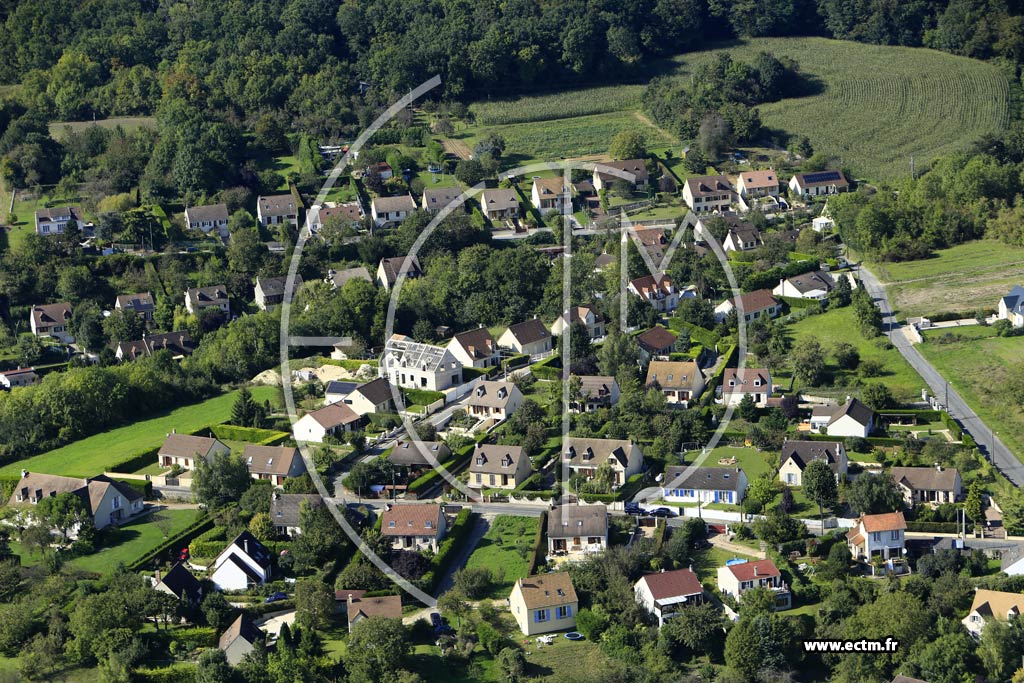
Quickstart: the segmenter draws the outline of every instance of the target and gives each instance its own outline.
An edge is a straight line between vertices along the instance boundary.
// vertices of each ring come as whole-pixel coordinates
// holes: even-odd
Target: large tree
[[[208,459],[197,458],[192,484],[192,491],[198,501],[212,508],[221,506],[228,502],[239,500],[252,483],[247,464],[241,456],[230,453],[214,453]]]
[[[806,466],[802,475],[802,482],[804,491],[810,500],[819,506],[819,517],[822,521],[822,531],[824,531],[823,508],[834,508],[838,503],[838,490],[835,476],[825,459],[814,459]]]
[[[896,511],[902,509],[904,505],[904,500],[892,477],[887,474],[872,475],[867,473],[856,478],[847,490],[847,501],[851,509],[857,514],[876,514]]]
[[[399,619],[369,619],[358,622],[353,628],[348,638],[344,661],[349,673],[349,682],[354,683],[386,683],[393,680],[402,668],[411,650],[411,646],[406,629]]]

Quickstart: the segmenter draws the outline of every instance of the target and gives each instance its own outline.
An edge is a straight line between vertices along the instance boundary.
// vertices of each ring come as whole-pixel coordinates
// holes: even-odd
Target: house
[[[477,444],[470,462],[468,485],[472,488],[501,489],[511,490],[516,488],[530,477],[533,471],[531,462],[520,446],[512,446]]]
[[[141,357],[148,357],[157,352],[163,350],[168,351],[174,359],[179,360],[191,354],[196,347],[187,331],[173,331],[175,332],[151,334],[145,336],[140,340],[125,342],[119,342],[114,348],[115,357],[120,361],[133,361]]]
[[[523,634],[528,636],[575,628],[575,617],[578,610],[578,599],[568,572],[556,572],[517,579],[509,598],[509,608]]]
[[[267,582],[271,575],[271,552],[248,531],[243,531],[218,555],[210,569],[212,570],[211,579],[219,591],[238,590],[245,590],[252,586],[261,585]]]
[[[833,220],[825,216],[814,217],[812,221],[812,228],[815,232],[822,233],[831,231],[835,229],[835,224]]]
[[[602,504],[577,504],[554,506],[548,514],[547,529],[549,555],[557,555],[571,553],[583,553],[604,551],[607,547],[608,533],[608,514],[606,506]]]
[[[750,394],[758,407],[764,407],[773,392],[769,370],[765,368],[744,368],[741,373],[735,368],[728,368],[723,372],[722,397],[726,405],[738,405],[746,394]]]
[[[357,415],[361,416],[371,413],[380,413],[391,412],[393,396],[391,384],[384,378],[378,378],[357,386],[340,400],[352,409]]]
[[[362,419],[361,415],[357,413],[344,402],[337,402],[308,413],[294,423],[293,432],[296,441],[322,443],[328,435],[335,437],[339,434],[352,431],[359,424]]]
[[[0,387],[10,390],[16,387],[23,387],[37,384],[41,381],[39,377],[32,368],[18,368],[18,369],[0,372]]]
[[[840,441],[834,442],[795,440],[786,439],[782,445],[781,454],[781,465],[779,471],[779,480],[789,486],[802,487],[802,475],[805,468],[809,463],[815,460],[823,460],[830,468],[834,474],[838,483],[846,480],[848,469],[848,461],[847,454],[844,444]]]
[[[12,507],[35,505],[47,497],[54,497],[63,493],[71,493],[81,499],[97,530],[123,522],[142,512],[144,508],[143,496],[133,488],[102,475],[85,479],[35,473],[22,470],[21,477],[14,485],[13,492],[7,503]]]
[[[851,185],[841,170],[827,170],[818,172],[794,175],[790,180],[788,186],[791,193],[798,196],[809,197],[835,194],[848,191]]]
[[[445,443],[440,441],[404,440],[398,440],[386,458],[393,466],[403,468],[407,473],[434,468],[435,464],[447,461],[451,455],[451,451]]]
[[[70,227],[81,231],[85,226],[80,207],[64,206],[60,207],[46,208],[35,211],[35,226],[36,234],[42,236],[57,234],[63,234]]]
[[[371,215],[375,224],[379,227],[394,225],[402,222],[416,210],[416,203],[410,194],[391,197],[374,197],[371,202]]]
[[[448,188],[426,189],[423,192],[421,205],[423,209],[432,213],[436,213],[448,205],[459,201],[462,195],[462,190],[458,187],[446,187]],[[456,208],[465,211],[465,204],[461,203]]]
[[[151,322],[153,318],[153,314],[155,310],[155,303],[153,294],[149,292],[135,294],[119,295],[116,298],[114,308],[119,311],[134,312],[146,322]]]
[[[381,180],[388,180],[394,177],[394,172],[392,167],[385,161],[379,161],[372,165],[367,167],[364,171],[365,174],[369,174],[375,170],[378,174]]]
[[[176,562],[166,574],[162,574],[158,569],[155,573],[153,579],[153,589],[172,596],[183,602],[195,605],[201,601],[203,593],[202,585],[193,575],[186,564],[182,562]]]
[[[357,596],[351,591],[347,596],[347,613],[348,629],[350,633],[356,624],[364,620],[373,618],[384,619],[394,619],[401,620],[403,616],[401,595],[390,595],[371,597],[366,597],[365,594]]]
[[[513,324],[499,337],[498,342],[499,347],[513,349],[516,353],[529,355],[534,358],[547,355],[553,350],[552,336],[544,324],[537,317],[533,319]]]
[[[736,178],[736,189],[739,195],[745,198],[754,198],[768,196],[778,198],[780,193],[779,184],[779,179],[774,170],[743,171]]]
[[[495,367],[500,364],[501,357],[497,342],[486,327],[482,326],[457,334],[449,341],[447,348],[464,367],[484,368]]]
[[[232,666],[236,666],[244,660],[245,656],[253,651],[257,643],[265,642],[265,635],[243,611],[220,637],[218,646],[225,654],[227,662]]]
[[[185,209],[185,220],[187,229],[199,231],[208,234],[213,230],[221,237],[225,238],[229,236],[228,222],[229,218],[228,207],[223,203],[210,205],[191,207]]]
[[[379,371],[382,377],[386,377],[392,385],[412,389],[426,389],[432,391],[440,391],[462,384],[462,365],[447,348],[412,341],[404,335],[394,334],[386,343]]]
[[[588,335],[591,340],[597,340],[605,336],[605,321],[603,315],[593,308],[586,306],[576,306],[571,308],[556,319],[552,325],[552,334],[558,336],[562,335],[566,327],[578,322],[586,327]]]
[[[823,271],[815,271],[780,280],[779,284],[771,292],[779,296],[816,300],[824,300],[835,287],[835,282],[831,275]]]
[[[584,375],[573,375],[580,379],[579,400],[575,400],[570,391],[570,412],[577,413],[585,412],[590,413],[602,408],[606,408],[616,405],[619,401],[621,393],[616,378],[612,376]]]
[[[563,177],[550,177],[548,178],[536,178],[533,182],[531,195],[533,206],[543,215],[555,212],[560,212],[564,209],[571,210],[571,198],[564,184]]]
[[[176,465],[187,470],[195,468],[198,460],[209,460],[214,454],[228,454],[232,451],[228,446],[215,438],[190,435],[184,434],[172,433],[167,435],[165,441],[157,453],[158,464],[162,467],[172,467]]]
[[[446,522],[441,505],[428,503],[415,503],[417,504],[386,505],[382,515],[381,534],[391,541],[393,549],[405,549],[420,550],[429,548],[436,553],[440,542],[446,531]]]
[[[356,382],[342,381],[330,381],[325,385],[324,394],[324,405],[329,405],[343,401],[347,397],[353,392],[358,385]]]
[[[921,503],[931,503],[935,504],[954,503],[959,499],[962,493],[962,482],[958,471],[953,468],[945,468],[939,465],[932,467],[892,467],[889,472],[902,494],[907,505],[911,506]]]
[[[892,679],[891,683],[929,683],[921,679],[913,678],[898,674]]]
[[[185,307],[189,314],[198,316],[201,311],[215,308],[219,309],[226,314],[230,314],[230,305],[226,287],[222,285],[190,288],[185,292]]]
[[[1019,618],[1024,611],[1024,594],[983,589],[977,589],[969,612],[962,622],[966,629],[976,638],[979,638],[987,623],[994,621],[1005,622],[1012,618]]]
[[[300,206],[296,206],[296,201],[292,194],[280,194],[282,195],[259,196],[257,203],[257,220],[261,226],[267,227],[288,222],[294,228],[298,228],[298,217]]]
[[[250,475],[254,479],[262,479],[269,480],[275,486],[283,486],[285,479],[298,477],[306,472],[305,464],[298,449],[294,447],[278,446],[264,446],[252,444],[247,444],[244,449],[243,457],[246,461]]]
[[[72,316],[72,306],[68,303],[56,303],[52,304],[37,305],[32,307],[30,318],[30,330],[36,337],[52,337],[66,344],[74,343],[74,338],[68,330],[68,325]]]
[[[599,162],[601,167],[610,167],[633,175],[633,180],[631,184],[639,190],[645,190],[648,184],[649,176],[646,161],[642,159],[631,159],[631,160]],[[615,181],[630,182],[618,176],[602,171],[595,168],[592,178],[593,187],[598,191],[609,188]]]
[[[697,575],[690,569],[681,569],[673,571],[666,571],[642,576],[634,585],[634,593],[637,603],[643,607],[645,611],[656,619],[659,627],[663,626],[666,620],[679,614],[680,610],[688,606],[699,605],[705,602],[704,589]]]
[[[726,566],[717,568],[719,592],[731,595],[738,600],[742,600],[743,593],[755,588],[764,588],[774,592],[776,599],[776,610],[790,608],[792,604],[792,597],[787,584],[783,581],[781,573],[770,559],[751,561],[729,561]]]
[[[648,366],[645,386],[650,387],[657,386],[664,394],[668,403],[672,405],[681,405],[688,408],[691,401],[698,399],[705,389],[705,382],[703,374],[695,361],[670,361],[652,360]]]
[[[272,310],[283,303],[287,281],[287,277],[263,277],[257,276],[255,288],[255,302],[259,309],[265,311]],[[293,286],[293,295],[302,285],[301,276],[296,275]]]
[[[734,297],[728,298],[714,309],[716,321],[721,322],[725,320],[733,310],[738,309],[737,300],[743,311],[743,320],[748,323],[763,317],[773,318],[782,313],[782,305],[768,289],[761,289]]]
[[[486,189],[481,193],[480,202],[482,211],[489,220],[498,221],[517,218],[520,212],[520,200],[516,189],[497,188],[499,189]]]
[[[586,480],[594,479],[602,465],[608,465],[612,472],[611,488],[616,489],[626,483],[632,476],[640,473],[643,466],[643,453],[638,445],[628,440],[567,437],[563,446],[563,466],[567,466],[573,475],[581,477]]]
[[[810,426],[813,431],[822,431],[830,436],[859,437],[867,438],[874,431],[875,415],[873,411],[856,398],[848,398],[846,402],[840,406],[831,405],[815,406],[812,410]]]
[[[730,227],[722,246],[724,251],[749,251],[757,248],[764,242],[760,232],[756,227],[750,226],[748,227]]]
[[[733,201],[734,190],[728,178],[722,174],[715,176],[704,176],[688,178],[683,187],[683,198],[689,208],[696,213],[719,212],[727,210]]]
[[[374,280],[365,266],[359,266],[337,271],[332,270],[328,272],[328,280],[334,288],[341,289],[345,284],[351,280],[364,280],[372,284]]]
[[[668,275],[662,274],[656,277],[649,274],[629,281],[627,289],[630,293],[641,298],[649,303],[660,313],[670,313],[678,307],[680,295],[677,289]]]
[[[675,349],[677,335],[663,326],[656,326],[638,335],[636,339],[640,350],[641,362],[646,363],[654,359],[667,361],[670,355]]]
[[[645,252],[650,256],[653,263],[659,266],[663,261],[665,256],[664,251],[668,245],[669,241],[664,230],[659,228],[646,228],[641,226],[637,226],[631,231],[636,244]]]
[[[303,507],[314,508],[324,504],[320,494],[291,494],[274,491],[271,495],[271,501],[269,513],[276,532],[280,536],[294,537],[301,534],[301,514]]]
[[[309,212],[308,221],[312,233],[319,233],[329,221],[346,228],[360,228],[363,215],[361,205],[357,202],[347,202],[338,204],[314,205]]]
[[[414,279],[423,276],[423,271],[416,256],[383,258],[379,263],[376,273],[376,280],[387,292],[394,286],[403,272],[406,278]]]
[[[1014,328],[1019,328],[1024,327],[1024,286],[1017,285],[1005,296],[1000,299],[998,306],[998,318],[1001,319],[1009,320]]]
[[[905,553],[905,544],[904,533],[907,528],[903,512],[883,513],[885,514],[864,515],[858,519],[855,526],[848,532],[846,537],[851,556],[856,560],[869,561],[876,556],[881,556],[885,560],[902,557]]]
[[[504,420],[511,416],[523,402],[524,398],[518,387],[510,382],[485,380],[479,382],[475,387],[465,403],[468,414],[474,417],[485,419],[489,418],[498,421]]]
[[[748,482],[745,472],[741,468],[711,467],[669,466],[665,469],[662,497],[667,501],[689,503],[716,503],[738,505],[742,502]]]

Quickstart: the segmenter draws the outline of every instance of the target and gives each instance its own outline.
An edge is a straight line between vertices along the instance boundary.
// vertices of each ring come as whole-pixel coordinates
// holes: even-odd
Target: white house
[[[649,303],[660,313],[670,313],[678,307],[680,296],[679,292],[669,276],[664,274],[657,277],[649,274],[629,281],[627,289],[630,293],[641,298]]]
[[[441,504],[417,503],[416,504],[386,505],[382,515],[381,534],[392,542],[393,549],[420,550],[428,548],[436,552],[446,530],[446,522]]]
[[[116,297],[114,306],[115,310],[135,313],[146,322],[152,321],[155,308],[155,301],[152,292],[142,292],[133,294],[119,295]]]
[[[186,434],[171,433],[167,435],[165,441],[156,454],[160,467],[171,467],[176,465],[187,470],[195,468],[199,460],[208,460],[216,454],[227,454],[232,451],[228,446],[215,438],[190,435]]]
[[[375,197],[371,202],[371,214],[375,224],[379,227],[401,223],[416,210],[416,204],[410,193],[401,196],[391,197]]]
[[[762,243],[762,237],[760,232],[755,226],[744,226],[742,227],[730,227],[724,240],[722,246],[724,251],[728,252],[733,251],[750,251],[758,248]]]
[[[744,593],[755,588],[764,588],[774,592],[776,600],[776,610],[791,608],[792,602],[792,596],[779,570],[770,559],[751,561],[729,561],[726,566],[718,568],[718,588],[722,593],[731,595],[741,601]]]
[[[742,502],[748,482],[746,475],[741,468],[711,467],[668,466],[665,470],[662,486],[662,496],[667,501],[687,503],[714,503],[738,505]]]
[[[495,367],[500,364],[501,357],[498,344],[487,328],[482,326],[457,334],[449,341],[447,348],[464,367],[484,368]]]
[[[265,446],[253,444],[247,444],[244,449],[243,454],[251,477],[258,480],[262,479],[269,480],[273,486],[283,486],[286,479],[298,477],[306,472],[305,464],[298,449],[294,447],[284,446]]]
[[[513,324],[498,338],[498,346],[502,348],[508,348],[520,354],[525,354],[534,357],[547,356],[553,349],[552,336],[544,323],[536,318]]]
[[[696,213],[719,212],[727,210],[733,201],[734,191],[729,179],[723,175],[705,176],[687,178],[683,188],[683,198],[689,208]]]
[[[962,482],[958,470],[954,468],[945,468],[939,465],[932,467],[892,467],[889,472],[902,494],[907,505],[912,506],[916,504],[929,503],[935,504],[954,503],[959,499],[962,493]]]
[[[901,558],[905,555],[905,538],[906,522],[902,512],[884,513],[885,514],[864,515],[858,519],[856,525],[848,532],[846,537],[851,556],[857,561],[870,561],[876,556],[881,556],[885,560]]]
[[[532,475],[533,470],[531,461],[520,446],[477,444],[470,462],[468,485],[473,488],[502,489],[511,490],[516,488]]]
[[[552,325],[552,335],[561,336],[567,327],[578,322],[586,327],[588,335],[591,340],[597,340],[605,336],[604,318],[596,309],[586,306],[577,306],[571,308],[556,319]]]
[[[648,366],[645,386],[650,387],[657,386],[665,394],[668,404],[689,407],[691,401],[698,399],[705,389],[705,380],[702,372],[695,361],[671,361],[651,360]]]
[[[611,488],[616,489],[623,485],[634,475],[641,472],[643,465],[643,453],[638,445],[628,440],[567,437],[563,446],[562,465],[568,467],[573,475],[578,475],[587,480],[593,479],[601,466],[607,464],[612,474]]]
[[[521,578],[517,580],[508,599],[509,608],[522,633],[528,636],[575,628],[575,618],[578,608],[578,598],[573,586],[570,575],[566,572],[558,572]]]
[[[214,308],[220,309],[226,314],[230,313],[229,297],[225,286],[220,285],[190,288],[185,292],[185,306],[188,313],[192,315],[198,315],[201,311]]]
[[[465,403],[469,415],[482,419],[504,420],[511,416],[523,402],[524,398],[518,387],[510,382],[482,380],[475,386]]]
[[[447,187],[443,188],[428,188],[423,190],[421,205],[423,209],[432,213],[436,213],[452,203],[458,202],[462,194],[462,189],[459,187]],[[464,212],[466,207],[465,202],[455,208]]]
[[[341,226],[349,228],[360,228],[363,215],[361,205],[357,201],[337,204],[314,205],[309,212],[308,220],[311,232],[315,234],[321,231],[328,221],[337,221]]]
[[[814,217],[812,221],[812,227],[815,232],[823,233],[831,231],[835,229],[835,225],[833,220],[825,216]]]
[[[1024,287],[1017,285],[1005,296],[1000,299],[998,306],[998,318],[1009,320],[1014,328],[1024,327]]]
[[[480,200],[481,209],[486,217],[494,222],[518,217],[520,210],[520,200],[517,191],[513,189],[498,188],[496,189],[485,189],[481,195]]]
[[[980,589],[976,590],[969,614],[961,621],[966,628],[975,638],[979,638],[987,623],[994,621],[1005,622],[1012,618],[1019,618],[1024,611],[1024,595],[1017,593]]]
[[[616,378],[612,376],[587,375],[581,376],[573,375],[580,379],[580,400],[576,402],[570,394],[570,411],[575,413],[586,412],[593,412],[601,408],[614,406],[618,403],[621,393]]]
[[[722,397],[726,405],[738,405],[746,394],[750,394],[759,407],[767,406],[767,399],[772,397],[773,392],[770,374],[768,368],[744,368],[742,372],[738,372],[736,368],[728,368],[723,372]]]
[[[824,300],[835,287],[835,282],[830,274],[823,271],[813,271],[781,280],[772,291],[774,295],[796,298],[816,300]]]
[[[616,181],[627,182],[642,191],[647,188],[649,177],[646,161],[642,159],[631,159],[629,160],[599,162],[601,166],[613,168],[631,174],[633,178],[632,182],[626,180],[617,175],[595,169],[592,176],[592,184],[597,191],[607,188]]]
[[[287,277],[263,277],[257,276],[254,292],[256,305],[261,311],[273,310],[284,302],[284,296],[287,281]],[[302,279],[297,274],[293,287],[293,294],[302,286]]]
[[[22,471],[20,479],[14,482],[13,490],[7,503],[10,508],[21,508],[31,518],[31,508],[46,498],[69,493],[82,500],[86,513],[92,518],[96,529],[102,529],[110,525],[125,521],[144,511],[143,495],[126,484],[112,480],[104,475],[84,479]]]
[[[849,190],[850,184],[841,170],[827,170],[803,174],[797,174],[792,177],[788,185],[791,193],[798,196],[818,196],[835,194]]]
[[[548,549],[550,555],[561,555],[582,553],[599,552],[607,549],[608,531],[608,516],[607,507],[603,504],[580,504],[557,505],[549,511],[547,525]]]
[[[376,273],[376,280],[387,292],[393,287],[404,270],[405,278],[412,279],[420,277],[424,274],[417,256],[411,256],[384,258],[380,261]]]
[[[744,171],[738,174],[736,181],[736,189],[739,195],[745,198],[754,198],[768,196],[778,198],[780,193],[779,186],[779,179],[774,170],[768,170]]]
[[[349,407],[356,415],[363,416],[370,413],[379,413],[390,412],[393,400],[392,387],[385,378],[378,378],[360,385],[350,382],[330,382],[325,393],[325,404],[343,403]]]
[[[33,306],[30,317],[30,328],[33,334],[38,337],[52,337],[66,344],[74,343],[74,338],[67,329],[72,316],[72,306],[68,303],[56,303]]]
[[[271,576],[271,552],[248,531],[243,531],[217,557],[212,565],[211,579],[218,590],[243,590],[266,583]]]
[[[744,322],[748,323],[764,317],[773,318],[779,315],[782,311],[782,305],[768,289],[761,289],[734,297],[728,298],[714,309],[716,321],[721,322],[725,320],[732,311],[742,307]]]
[[[571,196],[564,186],[562,177],[550,177],[548,178],[538,178],[534,180],[531,194],[533,206],[543,215],[555,212],[561,212],[565,206],[571,210]]]
[[[447,348],[413,341],[404,335],[394,334],[386,343],[379,370],[382,377],[386,377],[392,385],[412,389],[424,389],[434,391],[440,391],[462,384],[462,365]]]
[[[211,205],[191,207],[185,209],[185,217],[186,225],[189,230],[197,230],[207,234],[214,230],[220,236],[224,238],[229,237],[228,222],[229,216],[226,204],[220,203]]]
[[[327,435],[336,437],[340,434],[351,431],[361,421],[362,417],[343,402],[337,402],[308,413],[293,424],[293,434],[296,441],[322,443]]]
[[[8,390],[17,387],[31,386],[39,383],[40,379],[32,368],[18,368],[18,369],[0,372],[0,387]]]
[[[857,437],[868,438],[874,429],[875,413],[856,398],[849,398],[842,406],[830,405],[815,406],[812,411],[810,426],[813,431],[823,431],[830,436]]]
[[[636,601],[647,612],[657,619],[659,628],[664,625],[666,620],[679,614],[681,609],[691,606],[703,604],[705,600],[704,589],[697,575],[690,569],[679,569],[674,571],[666,571],[642,576],[634,585],[634,593]]]
[[[803,485],[802,479],[803,471],[809,463],[815,460],[822,460],[830,467],[836,478],[837,483],[845,481],[848,473],[848,459],[845,447],[842,442],[807,441],[786,439],[783,444],[781,451],[781,465],[779,471],[779,480],[790,486],[799,487]]]
[[[64,206],[42,209],[35,211],[35,227],[37,235],[46,236],[56,234],[63,234],[69,226],[81,230],[85,227],[80,207]]]
[[[298,228],[298,214],[300,207],[296,205],[295,198],[290,194],[280,194],[282,195],[259,196],[257,203],[257,220],[262,227],[268,227],[288,222],[293,227]]]

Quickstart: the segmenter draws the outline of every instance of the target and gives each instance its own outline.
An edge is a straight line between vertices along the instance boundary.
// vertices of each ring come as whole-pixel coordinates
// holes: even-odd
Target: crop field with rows
[[[543,121],[638,109],[640,105],[640,98],[645,86],[638,85],[600,87],[535,96],[529,96],[508,100],[479,102],[472,104],[470,108],[478,124],[489,126]]]

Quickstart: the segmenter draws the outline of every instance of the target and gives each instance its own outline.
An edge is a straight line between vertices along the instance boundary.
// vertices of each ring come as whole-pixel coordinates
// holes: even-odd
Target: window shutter
[[[565,608],[565,616],[568,617],[572,616],[572,609],[571,605],[566,605]]]
[[[550,620],[550,612],[549,608],[544,610],[545,614],[545,621]]]

